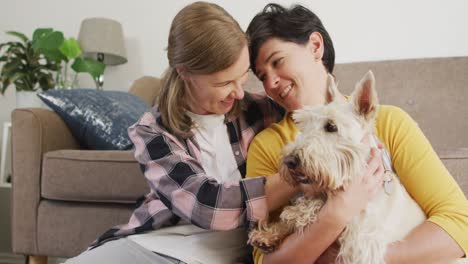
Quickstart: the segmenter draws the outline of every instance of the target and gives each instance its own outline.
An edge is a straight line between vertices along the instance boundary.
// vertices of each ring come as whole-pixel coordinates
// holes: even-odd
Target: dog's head
[[[310,183],[316,185],[320,191],[327,192],[340,188],[346,180],[351,180],[362,168],[365,163],[370,148],[361,142],[364,136],[372,132],[377,111],[378,101],[375,86],[374,74],[370,70],[356,85],[355,89],[348,101],[338,97],[338,91],[333,77],[329,74],[328,81],[327,104],[315,107],[305,107],[293,113],[293,118],[300,131],[294,142],[287,145],[283,150],[282,161],[280,168],[280,173],[290,184],[305,184]]]

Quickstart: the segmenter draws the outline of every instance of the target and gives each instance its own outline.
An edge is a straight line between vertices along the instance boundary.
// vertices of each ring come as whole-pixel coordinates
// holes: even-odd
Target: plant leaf
[[[45,73],[41,72],[39,76],[39,80],[38,81],[42,90],[44,91],[47,90],[54,88],[55,83],[54,82],[52,74],[48,73]]]
[[[43,65],[38,65],[34,70],[35,72],[40,71],[54,71],[54,72],[58,70],[58,68],[56,64],[47,64]]]
[[[59,63],[63,60],[65,61],[69,60],[59,51],[61,50],[56,49],[54,50],[42,50],[41,52],[46,58],[47,59],[53,61],[57,63]]]
[[[43,66],[45,66],[45,69],[56,72],[60,70],[60,64],[55,63],[47,62],[47,64]]]
[[[35,43],[40,39],[44,38],[44,37],[53,32],[53,29],[51,28],[37,28],[33,33],[32,43],[34,44]]]
[[[15,47],[16,48],[10,48],[8,51],[8,57],[10,60],[21,59],[27,60],[27,57],[24,49]]]
[[[18,37],[19,38],[24,42],[30,41],[29,40],[26,35],[23,34],[19,32],[15,31],[7,31],[6,34],[7,34]]]
[[[15,75],[14,73],[10,79],[10,82],[13,83],[20,79],[25,77],[27,75],[24,73],[20,72],[16,72]]]
[[[21,82],[17,82],[16,84],[15,82],[16,90],[19,91],[24,91],[31,90],[33,89],[28,89],[28,85],[25,83]]]
[[[78,59],[77,57],[71,67],[73,70],[79,73],[83,72],[88,73],[92,76],[93,80],[97,78],[104,73],[105,67],[107,67],[103,63],[90,58],[83,58],[79,57]]]
[[[64,41],[63,33],[58,31],[54,31],[50,28],[46,28],[42,29],[38,29],[34,32],[34,36],[32,46],[34,50],[43,54],[49,60],[57,62],[61,62],[63,60],[68,61],[67,57],[65,57],[59,49]]]
[[[81,52],[80,46],[77,40],[71,37],[72,38],[66,39],[65,39],[59,49],[63,55],[65,55],[69,60],[73,59],[77,57],[81,54],[82,50]]]
[[[6,42],[8,43],[4,43],[0,45],[0,49],[4,47],[8,47],[7,51],[5,52],[8,53],[8,51],[14,48],[20,48],[24,49],[26,48],[23,43],[19,42]]]
[[[9,79],[5,79],[7,78],[3,79],[2,80],[2,85],[0,91],[3,95],[5,93],[6,89],[10,84],[10,83]]]
[[[64,37],[62,32],[55,31],[51,32],[49,31],[45,31],[41,33],[33,40],[33,41],[32,45],[34,50],[38,51],[42,53],[47,56],[46,52],[47,53],[56,53],[56,51],[61,52],[58,50],[64,41]],[[53,57],[54,59],[57,57]]]
[[[16,60],[12,60],[4,65],[3,66],[1,74],[7,78],[12,78],[10,77],[16,73],[16,72],[20,72],[21,70],[22,63],[20,59],[14,59]]]

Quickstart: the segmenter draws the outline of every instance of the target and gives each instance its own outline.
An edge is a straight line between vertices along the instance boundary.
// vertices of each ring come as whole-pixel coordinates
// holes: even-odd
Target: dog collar
[[[387,195],[391,195],[393,192],[394,188],[393,183],[394,183],[393,179],[394,175],[394,171],[392,167],[391,159],[389,153],[386,149],[385,147],[381,150],[383,151],[382,160],[384,168],[384,175],[383,186],[384,190]],[[378,142],[382,144],[378,138],[374,135],[373,136],[375,141]]]
[[[386,170],[385,169],[384,175],[383,186],[384,190],[387,195],[391,195],[393,192],[393,175],[392,171]]]

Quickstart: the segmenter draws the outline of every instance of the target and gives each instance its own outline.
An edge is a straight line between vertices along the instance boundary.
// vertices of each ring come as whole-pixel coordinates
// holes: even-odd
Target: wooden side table
[[[7,154],[9,147],[10,143],[11,122],[4,122],[3,125],[2,150],[1,148],[0,172],[0,187],[11,187],[11,183],[8,183],[7,180],[8,175],[6,171]]]

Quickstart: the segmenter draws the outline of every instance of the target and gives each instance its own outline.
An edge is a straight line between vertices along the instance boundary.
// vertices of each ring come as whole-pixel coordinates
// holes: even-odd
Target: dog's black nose
[[[290,156],[286,156],[283,160],[283,163],[290,169],[296,169],[298,165],[299,161],[297,157],[289,155]]]

